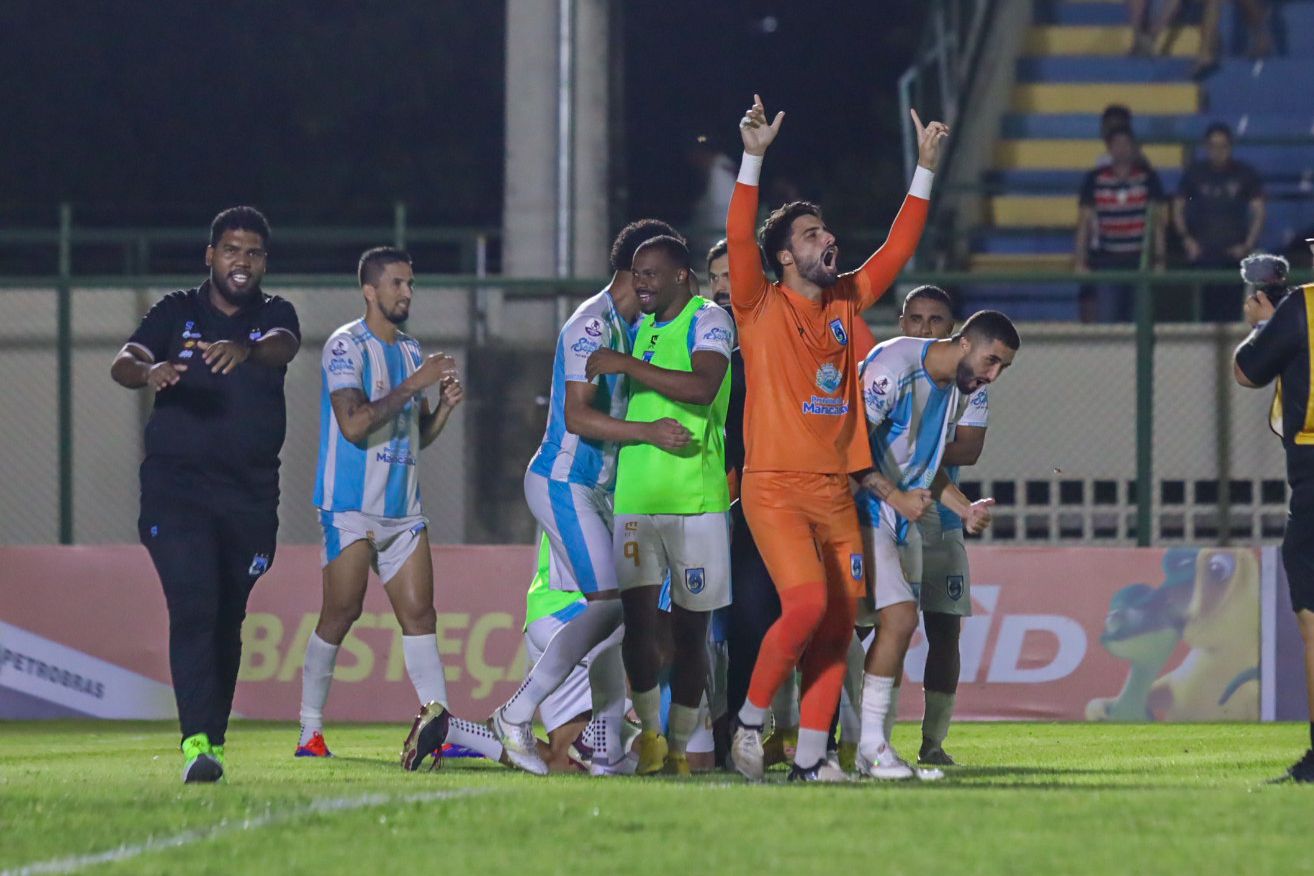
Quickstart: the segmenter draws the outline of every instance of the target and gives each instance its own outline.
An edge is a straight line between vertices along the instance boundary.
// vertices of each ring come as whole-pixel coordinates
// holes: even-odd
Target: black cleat
[[[202,753],[188,761],[185,766],[183,774],[183,783],[214,783],[222,779],[224,772],[222,765],[209,753]]]
[[[433,758],[431,770],[441,767],[442,749],[448,732],[450,716],[445,707],[436,702],[430,702],[423,707],[417,716],[405,741],[401,757],[401,766],[405,771],[416,771],[431,754]]]
[[[1314,783],[1314,748],[1310,748],[1301,759],[1288,769],[1286,775],[1282,780],[1300,783]]]
[[[848,775],[839,767],[837,757],[836,760],[823,759],[812,767],[804,768],[796,763],[792,765],[787,778],[788,782],[846,782],[850,780]]]

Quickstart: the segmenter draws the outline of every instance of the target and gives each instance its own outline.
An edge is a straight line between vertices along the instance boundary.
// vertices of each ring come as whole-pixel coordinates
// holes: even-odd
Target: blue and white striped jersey
[[[938,387],[924,368],[925,354],[934,340],[900,337],[878,344],[859,366],[872,455],[876,468],[902,490],[929,489],[939,468],[950,427],[958,408],[961,395],[955,382],[944,388]],[[860,518],[865,525],[876,525],[880,517],[881,502],[872,492],[864,490],[859,493],[857,504]],[[900,518],[898,537],[902,540],[908,523]]]
[[[530,471],[552,480],[608,489],[614,488],[618,444],[582,438],[567,431],[564,409],[567,382],[587,382],[585,367],[590,354],[599,349],[608,348],[629,356],[632,350],[633,330],[617,312],[608,287],[582,303],[561,329],[555,351],[548,416],[544,438],[530,465]],[[612,374],[595,378],[592,382],[598,387],[593,404],[596,409],[620,420],[625,419],[628,405],[628,390],[625,376]]]
[[[958,426],[987,428],[989,409],[987,386],[983,386],[967,397],[960,399],[957,412],[949,426],[946,438],[946,445],[954,440]],[[942,504],[937,502],[937,510],[940,517],[941,529],[946,532],[963,527],[961,518]],[[959,482],[960,466],[948,466],[945,471],[956,486]]]
[[[409,517],[421,513],[417,468],[421,398],[412,398],[396,418],[372,431],[359,445],[349,442],[342,434],[330,400],[331,393],[343,389],[360,389],[371,402],[386,396],[420,366],[424,359],[418,341],[398,331],[396,342],[387,345],[371,332],[362,318],[333,331],[323,349],[319,459],[314,504],[325,511],[357,511],[385,518]]]

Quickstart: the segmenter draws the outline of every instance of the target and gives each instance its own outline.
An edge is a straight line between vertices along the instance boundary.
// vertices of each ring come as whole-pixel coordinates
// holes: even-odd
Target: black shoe
[[[1299,783],[1314,783],[1314,748],[1310,748],[1300,760],[1287,770],[1286,778],[1291,781]]]
[[[183,775],[183,783],[214,783],[222,779],[224,773],[222,765],[210,753],[202,753],[186,763]]]
[[[792,765],[787,778],[788,782],[848,782],[849,778],[838,765],[837,761],[833,762],[827,759],[823,759],[813,766],[806,768],[802,767],[796,763]]]
[[[436,702],[432,702],[425,705],[417,716],[405,741],[401,757],[401,765],[404,770],[416,772],[431,754],[433,758],[431,770],[441,766],[442,750],[449,728],[450,715],[442,705]]]

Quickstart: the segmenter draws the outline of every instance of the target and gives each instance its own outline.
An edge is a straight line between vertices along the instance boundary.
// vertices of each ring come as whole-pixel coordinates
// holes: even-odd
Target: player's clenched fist
[[[931,492],[926,489],[914,489],[907,491],[895,491],[891,493],[888,500],[899,514],[910,521],[915,522],[921,519],[933,502]]]
[[[990,526],[992,517],[991,510],[995,500],[991,498],[985,498],[972,503],[967,513],[963,518],[964,528],[970,534],[976,535],[982,533]]]
[[[750,154],[758,156],[764,155],[767,148],[774,140],[778,133],[785,114],[783,111],[776,114],[775,119],[768,124],[765,110],[761,97],[755,94],[753,106],[746,112],[739,125],[745,151]]]
[[[166,361],[150,366],[146,378],[147,385],[154,391],[161,391],[178,383],[181,378],[181,374],[187,370],[188,366],[180,363],[176,364]]]
[[[428,355],[412,376],[416,389],[421,390],[438,383],[449,377],[458,377],[455,359],[450,355],[442,353],[436,353]]]
[[[464,390],[458,377],[450,376],[443,379],[440,385],[440,407],[451,409],[459,405],[464,399]]]
[[[661,418],[648,424],[647,433],[647,442],[668,451],[673,451],[683,447],[691,440],[692,434],[688,429],[673,418]]]

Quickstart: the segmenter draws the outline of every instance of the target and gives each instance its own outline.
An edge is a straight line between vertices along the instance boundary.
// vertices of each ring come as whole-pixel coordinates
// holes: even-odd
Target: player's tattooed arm
[[[604,348],[592,353],[586,366],[586,374],[590,380],[600,374],[624,374],[654,390],[670,400],[697,405],[710,405],[715,399],[729,365],[729,359],[720,353],[704,350],[695,351],[691,356],[692,371],[680,371],[663,368],[637,358]]]
[[[418,369],[382,398],[370,402],[362,389],[354,387],[335,390],[330,395],[331,405],[343,436],[352,443],[359,443],[379,426],[394,419],[414,396],[447,377],[456,375],[455,360],[450,356],[439,353],[428,356]]]
[[[931,491],[923,489],[917,489],[906,491],[899,489],[897,484],[885,476],[878,469],[870,469],[858,479],[862,486],[874,494],[882,501],[891,505],[899,515],[911,521],[920,520],[932,503]]]
[[[595,440],[622,443],[647,443],[669,450],[675,450],[688,443],[693,434],[671,417],[648,422],[618,420],[592,406],[598,387],[591,383],[570,380],[566,382],[566,395],[564,408],[567,431],[580,437]]]
[[[991,509],[994,504],[993,498],[984,498],[973,502],[966,497],[957,486],[953,484],[945,469],[941,467],[932,483],[930,494],[949,510],[962,518],[966,531],[971,534],[979,534],[989,527],[991,522]]]
[[[431,411],[427,397],[422,400],[420,422],[420,438],[421,448],[426,447],[434,441],[443,430],[453,411],[464,399],[464,391],[458,377],[450,376],[440,382],[440,401],[437,411]]]
[[[960,426],[956,428],[954,440],[946,444],[942,458],[942,466],[971,466],[976,464],[983,450],[986,428],[977,426]]]

